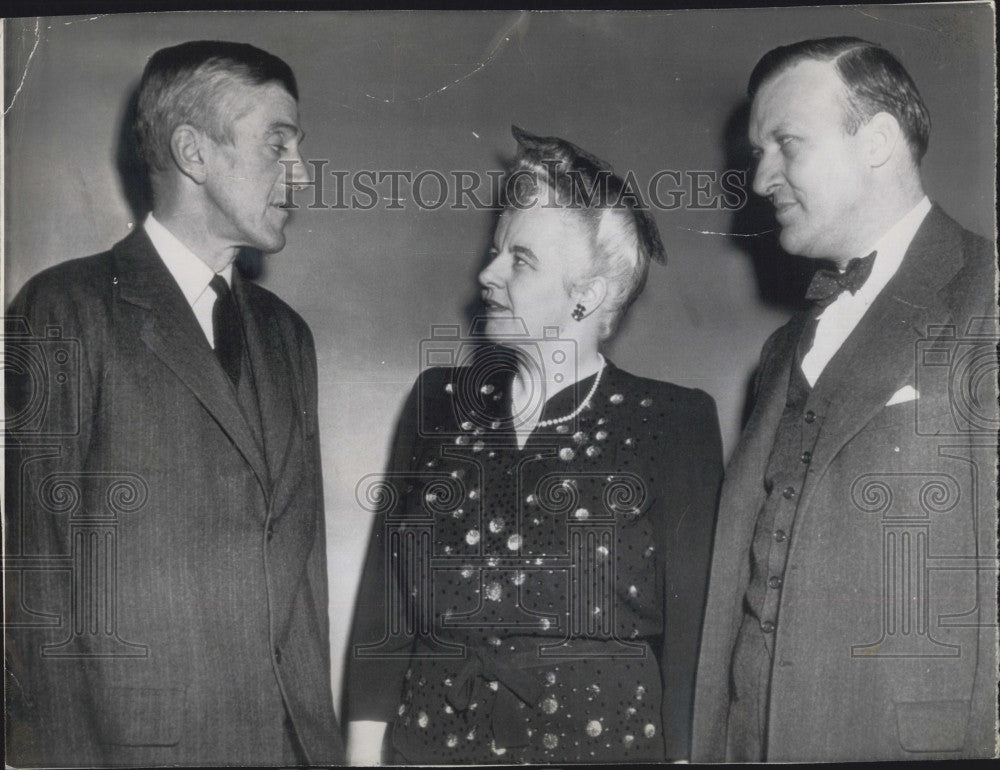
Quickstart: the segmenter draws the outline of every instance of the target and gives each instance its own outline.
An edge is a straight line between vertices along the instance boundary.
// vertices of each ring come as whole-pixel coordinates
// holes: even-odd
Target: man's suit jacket
[[[316,363],[311,332],[299,316],[274,295],[234,274],[233,290],[245,327],[246,347],[259,399],[259,420],[241,404],[183,295],[142,230],[137,230],[104,254],[62,263],[28,282],[8,311],[6,350],[8,359],[7,543],[8,625],[8,762],[34,765],[275,764],[287,760],[286,711],[310,763],[341,762],[342,748],[331,697],[324,518],[318,436]]]
[[[846,384],[824,406],[824,419],[799,499],[780,591],[765,747],[767,761],[903,759],[993,755],[995,750],[996,677],[996,325],[994,254],[990,244],[964,230],[935,206],[920,227],[901,265],[824,373],[839,367]],[[750,548],[759,511],[766,497],[765,470],[785,403],[796,346],[808,316],[796,315],[765,343],[757,379],[755,407],[728,467],[721,498],[696,688],[692,759],[696,761],[725,760],[731,662],[750,573]]]

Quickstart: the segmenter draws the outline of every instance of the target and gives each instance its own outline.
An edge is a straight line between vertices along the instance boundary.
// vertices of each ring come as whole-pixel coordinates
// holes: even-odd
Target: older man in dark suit
[[[808,291],[814,307],[795,316],[765,343],[756,382],[755,406],[728,469],[720,506],[696,690],[692,759],[700,761],[870,760],[991,756],[995,753],[997,691],[995,453],[997,428],[995,259],[992,245],[961,228],[923,194],[919,164],[928,143],[929,117],[912,79],[893,56],[878,46],[851,37],[807,41],[776,49],[762,58],[750,79],[750,137],[757,159],[753,190],[773,202],[785,250],[824,262]]]
[[[150,173],[154,208],[144,224],[106,253],[57,265],[30,280],[9,307],[6,331],[8,403],[7,492],[7,762],[26,765],[90,766],[331,764],[343,759],[330,688],[325,540],[317,419],[316,363],[312,337],[304,321],[277,297],[242,278],[232,265],[241,246],[274,253],[284,247],[288,186],[307,181],[298,147],[301,138],[295,78],[285,61],[247,44],[200,41],[163,49],[149,59],[138,93],[137,136]]]

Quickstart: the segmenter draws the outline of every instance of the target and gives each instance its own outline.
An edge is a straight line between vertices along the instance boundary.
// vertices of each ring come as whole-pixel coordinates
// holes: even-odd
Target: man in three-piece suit
[[[753,189],[773,202],[785,251],[826,262],[809,287],[812,309],[796,315],[765,343],[756,380],[754,408],[729,465],[720,504],[696,689],[692,759],[698,761],[869,760],[993,756],[996,749],[996,336],[994,247],[959,226],[923,194],[919,164],[928,143],[928,113],[909,75],[887,50],[854,38],[830,38],[783,46],[762,57],[750,79],[750,138],[757,160]]]
[[[317,375],[313,340],[305,322],[276,296],[242,278],[232,265],[242,246],[270,254],[284,247],[288,187],[304,182],[295,78],[285,61],[250,45],[201,40],[161,50],[149,59],[139,88],[136,130],[153,189],[153,210],[143,224],[108,252],[59,264],[30,280],[9,308],[6,330],[8,404],[7,489],[7,762],[17,765],[99,766],[332,764],[343,760],[330,687],[325,539],[317,417]]]

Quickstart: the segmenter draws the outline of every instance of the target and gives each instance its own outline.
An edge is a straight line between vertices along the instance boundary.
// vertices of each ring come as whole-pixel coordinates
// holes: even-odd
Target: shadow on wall
[[[151,210],[153,201],[148,171],[140,153],[135,127],[138,102],[138,80],[130,90],[121,113],[115,157],[115,165],[120,181],[122,194],[128,205],[135,223],[142,222]],[[240,251],[235,263],[243,276],[251,280],[262,278],[265,261],[262,253],[254,249],[245,248]]]
[[[723,141],[727,169],[747,169],[747,204],[735,212],[729,232],[732,244],[748,257],[753,267],[760,301],[769,306],[789,313],[805,309],[809,303],[803,298],[816,267],[814,262],[805,258],[789,254],[782,249],[778,240],[778,227],[771,204],[767,199],[753,193],[752,186],[755,169],[751,155],[748,134],[750,103],[745,100],[732,111],[724,126]],[[753,407],[756,367],[749,377],[745,387],[745,397],[741,415],[741,428],[746,425]]]

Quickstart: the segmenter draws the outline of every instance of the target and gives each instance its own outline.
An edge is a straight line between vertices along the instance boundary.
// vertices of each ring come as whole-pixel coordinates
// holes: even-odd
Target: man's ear
[[[886,112],[880,112],[870,118],[862,128],[864,136],[868,162],[869,166],[873,168],[881,167],[895,154],[901,143],[905,142],[901,128],[896,118]]]
[[[171,135],[170,144],[171,154],[175,164],[182,173],[197,184],[203,184],[207,178],[207,169],[205,159],[206,144],[208,140],[204,133],[188,124],[181,124],[175,128]]]
[[[607,295],[608,287],[606,279],[601,276],[596,276],[574,287],[572,294],[574,300],[583,305],[586,309],[585,315],[589,315],[600,307],[603,303]]]

